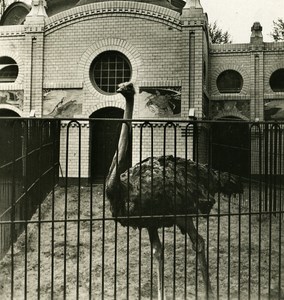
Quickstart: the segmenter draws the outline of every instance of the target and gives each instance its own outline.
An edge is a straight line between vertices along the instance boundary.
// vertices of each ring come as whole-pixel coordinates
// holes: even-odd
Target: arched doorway
[[[249,169],[250,149],[250,141],[249,124],[246,122],[236,117],[224,117],[219,121],[229,121],[227,122],[216,122],[212,124],[212,165],[214,169],[218,170],[225,171],[238,175],[244,176],[248,176],[250,171]]]
[[[6,109],[0,109],[0,117],[20,117],[20,115],[14,111],[9,109],[8,109],[4,108]]]
[[[114,107],[107,107],[98,110],[91,115],[90,118],[95,118],[95,120],[90,120],[90,173],[92,182],[99,182],[105,179],[108,173],[109,168],[112,161],[113,156],[117,148],[118,140],[121,127],[121,123],[119,120],[115,121],[108,119],[122,119],[124,111],[122,109]],[[131,153],[131,140],[129,144],[130,145],[129,154]]]

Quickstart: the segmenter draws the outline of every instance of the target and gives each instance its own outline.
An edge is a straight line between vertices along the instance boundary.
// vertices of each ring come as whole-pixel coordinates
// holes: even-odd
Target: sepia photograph
[[[237,0],[0,0],[0,298],[4,300],[206,300],[284,300],[284,0]]]

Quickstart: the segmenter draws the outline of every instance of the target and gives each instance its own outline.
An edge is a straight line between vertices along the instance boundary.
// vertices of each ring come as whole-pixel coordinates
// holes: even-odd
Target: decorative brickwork
[[[220,95],[220,93],[218,89],[216,84],[218,76],[224,71],[229,70],[234,70],[238,72],[239,72],[243,79],[243,86],[239,94],[242,95],[248,95],[250,92],[250,86],[249,82],[250,78],[249,74],[244,68],[242,65],[239,65],[230,63],[226,63],[226,64],[218,66],[211,74],[210,78],[211,80],[211,95]]]
[[[11,45],[12,47],[13,43],[10,43],[10,47],[5,47],[5,45],[4,44],[1,48],[0,46],[0,58],[4,56],[10,57],[10,58],[14,59],[18,66],[19,70],[18,76],[15,82],[13,83],[0,83],[0,88],[1,90],[6,88],[9,89],[22,89],[22,84],[24,80],[25,74],[24,63],[22,58],[19,52],[12,49],[11,50]],[[0,28],[1,30],[1,26]]]
[[[106,51],[118,51],[124,54],[129,60],[132,67],[132,76],[131,81],[136,84],[139,70],[141,73],[143,66],[141,61],[141,57],[137,50],[129,43],[125,40],[113,38],[109,38],[107,39],[103,39],[96,42],[85,51],[80,60],[78,64],[78,77],[81,78],[85,85],[94,96],[102,99],[106,101],[110,97],[107,95],[103,96],[97,89],[95,89],[90,79],[90,66],[96,56]],[[121,95],[116,95],[111,97],[118,100]]]
[[[52,31],[57,30],[72,23],[80,21],[80,19],[84,19],[84,20],[96,17],[98,18],[103,17],[115,16],[137,18],[149,20],[162,23],[169,26],[180,29],[180,24],[179,13],[163,7],[155,5],[145,3],[141,2],[132,2],[112,1],[110,2],[102,2],[80,6],[74,8],[67,11],[62,12],[53,16],[48,19],[45,26],[47,34]]]

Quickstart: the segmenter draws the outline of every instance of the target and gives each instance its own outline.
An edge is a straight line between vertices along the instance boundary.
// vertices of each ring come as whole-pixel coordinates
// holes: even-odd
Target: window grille
[[[107,51],[102,53],[98,56],[96,58],[92,63],[90,72],[91,78],[93,85],[101,91],[105,93],[116,93],[117,85],[120,83],[128,81],[131,79],[131,66],[129,61],[126,56],[121,53],[117,51]]]

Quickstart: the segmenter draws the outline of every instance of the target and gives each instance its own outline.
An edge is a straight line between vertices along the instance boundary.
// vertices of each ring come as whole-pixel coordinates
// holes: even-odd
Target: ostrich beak
[[[118,89],[115,91],[118,93],[129,92],[134,89],[133,84],[130,82],[123,82],[125,83],[121,83],[118,85]],[[134,92],[135,94],[135,91]]]
[[[119,83],[118,88],[116,91],[117,93],[121,93],[125,88],[125,84],[120,84]]]
[[[123,89],[123,87],[119,87],[116,91],[117,93],[121,93]]]

